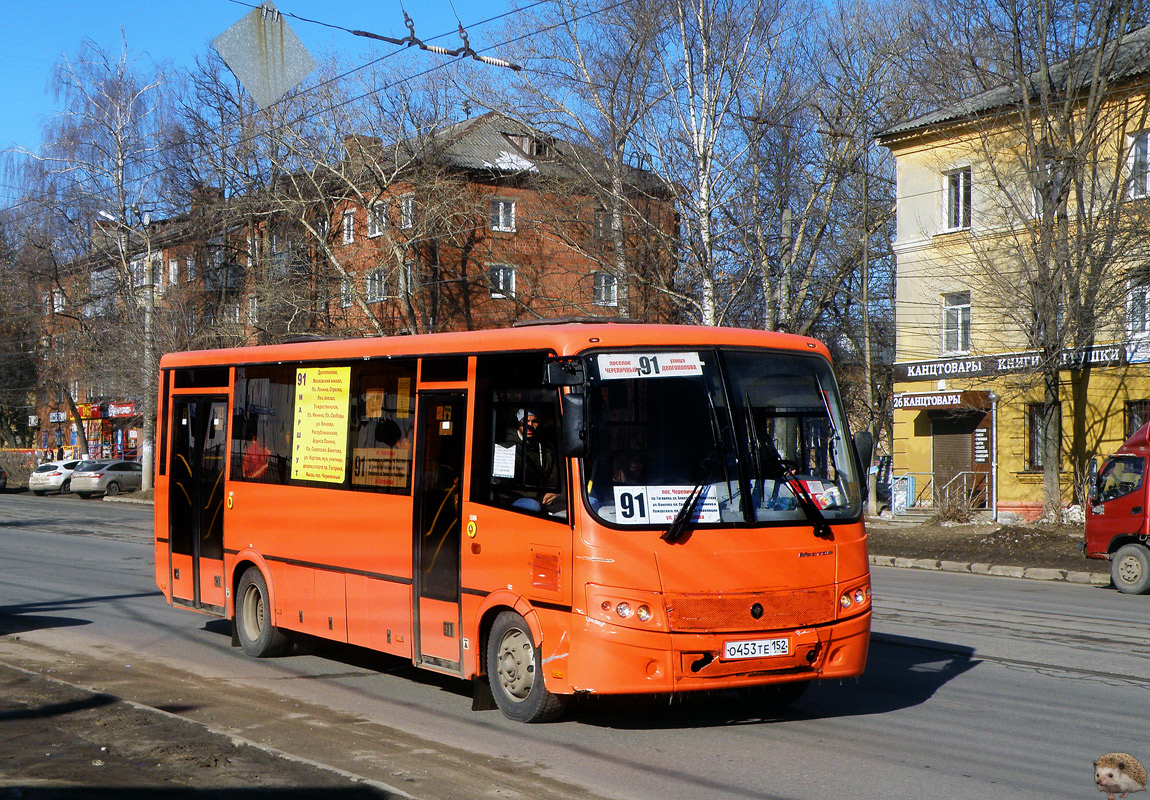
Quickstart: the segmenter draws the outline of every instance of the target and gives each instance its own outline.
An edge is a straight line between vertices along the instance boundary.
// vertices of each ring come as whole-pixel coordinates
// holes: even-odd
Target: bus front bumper
[[[671,693],[757,686],[786,681],[852,677],[862,674],[868,651],[871,615],[869,610],[858,616],[820,626],[802,628],[792,631],[709,634],[644,631],[587,620],[572,635],[583,641],[572,641],[571,653],[586,653],[581,659],[572,657],[568,677],[572,690],[606,694]],[[785,654],[728,658],[724,656],[727,643],[744,642],[752,650],[769,645],[776,647],[779,639],[788,640]]]

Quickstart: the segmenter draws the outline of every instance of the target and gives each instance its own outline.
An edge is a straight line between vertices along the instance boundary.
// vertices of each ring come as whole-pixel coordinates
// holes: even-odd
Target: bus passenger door
[[[223,555],[224,466],[226,462],[228,442],[228,404],[226,396],[173,397],[171,459],[169,471],[169,524],[172,598],[174,603],[220,613],[224,613]]]
[[[462,392],[420,392],[415,474],[413,573],[415,662],[457,674],[461,673],[462,656],[460,626],[460,554],[462,531],[462,486],[465,455],[466,394]]]

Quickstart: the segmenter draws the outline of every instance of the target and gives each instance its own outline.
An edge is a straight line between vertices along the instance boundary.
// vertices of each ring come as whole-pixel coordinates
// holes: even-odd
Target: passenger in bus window
[[[559,490],[559,471],[555,448],[540,431],[542,420],[538,411],[530,408],[518,408],[515,415],[516,425],[507,432],[502,442],[496,445],[492,474],[497,490],[497,496],[513,507],[524,511],[557,514],[565,510],[565,501]]]
[[[261,478],[268,470],[270,451],[261,444],[253,427],[249,434],[249,439],[243,455],[242,468],[244,478],[253,480]]]

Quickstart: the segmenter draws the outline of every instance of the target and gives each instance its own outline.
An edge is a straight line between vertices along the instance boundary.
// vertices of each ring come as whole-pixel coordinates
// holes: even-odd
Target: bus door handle
[[[1143,508],[1140,506],[1136,506],[1131,509],[1131,515],[1141,515],[1143,512]]]

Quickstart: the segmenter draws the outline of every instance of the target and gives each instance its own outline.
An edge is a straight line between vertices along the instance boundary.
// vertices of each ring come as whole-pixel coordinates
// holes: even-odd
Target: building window
[[[50,293],[51,311],[52,314],[61,314],[65,309],[65,296],[62,290],[55,289]]]
[[[368,303],[374,303],[382,301],[386,295],[386,270],[382,268],[378,268],[368,273],[365,277],[365,298]]]
[[[347,308],[351,306],[353,302],[353,287],[350,279],[345,277],[341,279],[340,288],[340,308]]]
[[[169,268],[169,272],[168,281],[170,285],[175,285],[178,283],[179,267],[179,260],[174,258],[169,260],[168,266]]]
[[[1150,335],[1150,285],[1140,282],[1129,284],[1127,300],[1127,331],[1130,336],[1139,337]]]
[[[492,265],[490,271],[491,291],[489,295],[493,298],[513,297],[515,293],[515,271],[513,267],[502,265]]]
[[[256,324],[258,321],[259,312],[258,311],[259,307],[258,296],[251,296],[248,300],[248,309],[247,314],[249,324]]]
[[[497,200],[491,200],[491,229],[495,231],[506,232],[515,232],[515,202],[510,200]]]
[[[185,281],[190,282],[196,279],[196,260],[194,254],[190,254],[185,257]]]
[[[1044,464],[1044,447],[1045,441],[1043,425],[1043,403],[1033,403],[1026,406],[1026,427],[1027,439],[1026,470],[1035,472],[1042,471]],[[1060,440],[1060,416],[1056,411],[1055,429],[1053,433],[1054,437]]]
[[[943,295],[944,324],[943,337],[943,352],[949,354],[970,352],[971,298],[970,291]]]
[[[1129,180],[1128,185],[1130,197],[1145,197],[1150,195],[1150,132],[1142,132],[1132,137],[1130,145],[1130,153],[1128,159]]]
[[[1125,405],[1125,438],[1129,438],[1132,434],[1140,428],[1147,422],[1150,422],[1150,400],[1140,400],[1136,401],[1128,401]]]
[[[369,208],[368,218],[367,233],[368,237],[379,237],[383,232],[384,221],[386,217],[386,210],[384,202],[376,202]]]
[[[969,229],[971,225],[971,179],[972,171],[970,167],[965,167],[945,174],[946,186],[946,231]]]
[[[594,304],[601,306],[611,306],[613,307],[617,305],[617,279],[613,275],[604,272],[594,273]]]
[[[410,229],[414,226],[415,210],[415,200],[413,195],[406,195],[400,198],[400,227],[403,229]]]
[[[610,238],[611,234],[610,213],[605,209],[599,208],[594,213],[592,227],[592,232],[593,238],[602,240]]]
[[[343,244],[350,244],[354,242],[354,210],[348,210],[343,212],[342,217],[342,240]]]

